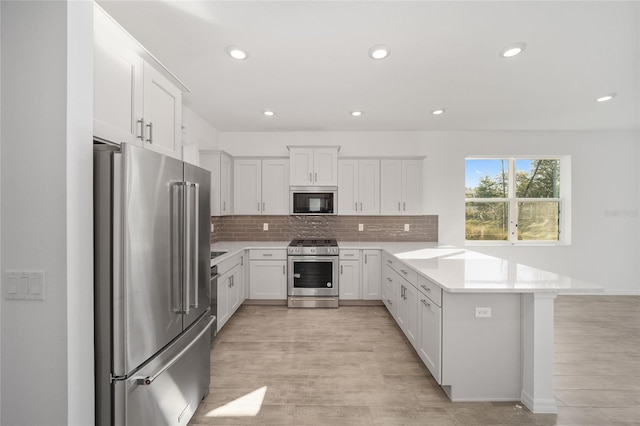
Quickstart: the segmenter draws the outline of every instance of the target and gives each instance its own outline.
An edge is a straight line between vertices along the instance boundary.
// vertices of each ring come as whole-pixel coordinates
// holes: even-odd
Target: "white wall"
[[[23,2],[1,1],[1,88],[2,140],[0,160],[2,252],[2,271],[16,269],[44,270],[46,274],[46,300],[41,302],[4,301],[4,281],[0,324],[2,391],[0,424],[23,425],[93,424],[92,225],[92,136],[92,46],[92,6],[90,2]]]
[[[565,247],[498,247],[473,249],[602,285],[609,294],[640,294],[640,275],[638,267],[640,230],[638,216],[633,214],[639,207],[639,181],[637,169],[639,132],[486,132],[325,132],[219,133],[220,148],[235,156],[259,155],[274,156],[288,156],[286,145],[341,145],[340,156],[364,155],[369,156],[391,156],[414,155],[425,156],[424,213],[439,215],[439,238],[442,243],[464,245],[464,157],[472,155],[532,155],[539,154],[570,155],[572,166],[572,245]],[[607,216],[606,211],[629,212],[619,216]]]
[[[218,150],[218,131],[212,125],[207,122],[200,116],[187,107],[183,105],[182,110],[182,131],[183,153],[183,159],[194,164],[199,164],[199,160],[198,150]]]

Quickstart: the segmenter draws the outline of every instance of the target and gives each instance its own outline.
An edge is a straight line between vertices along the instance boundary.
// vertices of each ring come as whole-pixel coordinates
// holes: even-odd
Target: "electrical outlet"
[[[408,231],[406,232],[410,231],[410,224],[404,224],[404,231]]]
[[[364,229],[363,224],[359,224],[358,227],[358,231],[363,231]]]
[[[489,318],[492,316],[491,307],[476,307],[475,310],[475,317],[478,318]]]
[[[212,222],[211,227],[211,232],[214,232],[214,225]]]
[[[269,227],[268,223],[263,223],[263,231],[268,231]]]

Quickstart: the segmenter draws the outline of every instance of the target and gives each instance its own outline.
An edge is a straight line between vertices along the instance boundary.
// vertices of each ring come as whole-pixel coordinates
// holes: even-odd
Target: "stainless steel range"
[[[288,307],[320,307],[337,308],[339,295],[338,278],[339,249],[336,239],[300,239],[292,241],[288,247]]]

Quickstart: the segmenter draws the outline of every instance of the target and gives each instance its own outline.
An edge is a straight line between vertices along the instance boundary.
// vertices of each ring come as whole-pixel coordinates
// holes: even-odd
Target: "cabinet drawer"
[[[339,258],[343,260],[359,260],[360,258],[360,250],[354,249],[341,249],[339,252]]]
[[[251,249],[250,252],[250,260],[286,260],[287,257],[286,250],[282,249]]]
[[[245,253],[244,251],[228,259],[222,261],[218,263],[218,273],[223,274],[235,267],[235,266],[244,264],[244,259]]]
[[[434,283],[428,279],[422,276],[418,276],[418,290],[424,295],[433,301],[437,305],[441,307],[442,305],[442,289]]]
[[[385,264],[387,265],[405,279],[415,286],[417,286],[417,272],[414,270],[408,267],[399,261],[389,257],[385,257]]]

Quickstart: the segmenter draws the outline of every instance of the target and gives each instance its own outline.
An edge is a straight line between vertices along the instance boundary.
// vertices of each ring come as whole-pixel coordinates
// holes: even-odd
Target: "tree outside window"
[[[561,234],[561,213],[562,207],[560,174],[561,158],[506,158],[494,159],[466,158],[466,223],[465,240],[470,241],[501,241],[513,243],[530,241],[537,242],[559,242]]]

